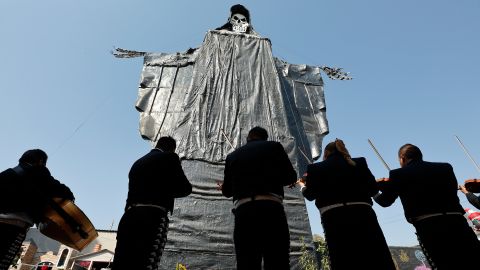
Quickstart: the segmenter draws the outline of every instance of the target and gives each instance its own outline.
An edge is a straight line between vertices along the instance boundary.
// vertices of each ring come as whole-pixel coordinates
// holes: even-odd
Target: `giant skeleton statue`
[[[160,136],[171,136],[177,140],[177,152],[181,158],[184,170],[193,187],[193,193],[188,197],[177,200],[175,211],[171,217],[168,239],[161,262],[162,269],[173,269],[178,264],[186,265],[188,269],[235,269],[235,256],[233,244],[233,227],[232,201],[223,197],[216,187],[216,182],[222,179],[226,155],[246,142],[247,133],[254,125],[266,128],[272,140],[280,141],[300,176],[306,171],[306,166],[321,154],[322,139],[328,132],[321,70],[334,79],[350,79],[346,73],[334,68],[290,64],[272,56],[270,39],[259,36],[252,27],[248,10],[239,4],[231,7],[230,19],[224,26],[208,31],[200,48],[172,54],[138,52],[117,48],[113,55],[120,58],[143,56],[144,60],[136,108],[140,113],[140,135],[154,144]],[[301,246],[306,244],[308,250],[313,251],[312,236],[304,198],[298,190],[286,188],[284,202],[291,235],[291,269],[300,269]]]

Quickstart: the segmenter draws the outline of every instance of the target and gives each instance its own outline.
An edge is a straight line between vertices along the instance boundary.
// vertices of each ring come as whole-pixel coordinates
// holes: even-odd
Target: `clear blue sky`
[[[476,0],[372,1],[343,0],[339,1],[190,1],[184,0],[168,1],[74,1],[0,0],[0,7],[0,150],[0,170],[15,166],[20,155],[27,149],[42,148],[50,155],[48,166],[55,177],[71,187],[77,197],[76,201],[99,229],[109,229],[113,220],[115,229],[121,216],[127,194],[128,170],[133,162],[151,148],[149,142],[142,140],[138,131],[139,115],[134,107],[143,59],[116,59],[109,53],[114,47],[153,52],[176,52],[200,45],[206,32],[225,23],[231,5],[242,2],[250,11],[253,25],[260,34],[271,39],[274,55],[290,63],[342,67],[355,78],[351,81],[333,81],[325,78],[325,90],[330,131],[324,142],[342,138],[353,156],[365,156],[376,178],[386,177],[388,173],[367,142],[370,137],[391,168],[399,167],[396,156],[398,148],[405,143],[414,143],[422,149],[426,160],[450,162],[454,167],[459,183],[480,176],[453,136],[458,135],[476,160],[480,160],[480,143],[478,137],[480,53],[480,2]],[[404,220],[401,204],[398,200],[391,208],[374,207],[389,245],[416,245],[413,227]],[[308,202],[312,232],[322,234],[318,210]],[[356,234],[355,223],[360,221],[352,220],[352,230],[344,233]],[[459,193],[463,206],[470,207],[463,194]]]

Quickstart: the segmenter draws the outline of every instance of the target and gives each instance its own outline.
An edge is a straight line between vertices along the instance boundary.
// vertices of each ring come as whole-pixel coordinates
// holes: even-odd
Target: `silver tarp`
[[[350,79],[338,69],[301,65],[293,65],[272,56],[270,40],[255,35],[243,34],[220,30],[207,31],[203,44],[197,49],[182,53],[169,54],[163,53],[144,53],[117,49],[116,57],[128,57],[145,56],[136,107],[140,114],[140,132],[143,138],[155,142],[161,136],[171,136],[177,140],[177,152],[182,160],[182,165],[193,186],[193,194],[185,198],[178,199],[171,220],[168,242],[162,260],[162,269],[173,269],[177,263],[185,264],[191,269],[235,269],[235,259],[233,243],[233,227],[232,202],[216,190],[216,181],[222,181],[225,156],[246,142],[247,132],[256,125],[266,128],[272,140],[281,141],[300,177],[306,170],[306,166],[321,154],[322,139],[328,132],[322,79],[320,71],[334,71],[326,74],[338,79]],[[288,217],[291,237],[291,255],[292,269],[301,269],[298,262],[303,242],[309,249],[313,249],[312,238],[305,202],[301,193],[296,189],[285,188],[284,206]]]
[[[319,156],[322,138],[328,131],[328,126],[326,121],[322,79],[320,73],[320,68],[303,65],[291,65],[272,56],[269,39],[249,35],[212,30],[207,33],[203,45],[193,53],[173,54],[174,55],[146,53],[136,108],[141,112],[140,132],[146,138],[156,142],[159,134],[172,136],[177,139],[177,151],[182,158],[222,163],[229,152],[243,143],[250,128],[258,125],[267,129],[271,139],[282,142],[290,156]]]

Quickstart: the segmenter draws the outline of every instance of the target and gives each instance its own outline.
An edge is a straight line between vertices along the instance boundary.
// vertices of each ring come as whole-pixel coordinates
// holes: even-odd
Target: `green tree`
[[[313,252],[308,249],[303,237],[302,236],[301,242],[302,240],[302,244],[301,251],[302,255],[300,257],[299,262],[303,269],[304,270],[318,270],[318,265],[317,260]]]
[[[313,236],[313,240],[316,247],[316,251],[318,255],[321,259],[320,260],[322,268],[320,269],[325,270],[330,270],[330,263],[328,255],[328,250],[327,246],[326,241],[322,236],[315,234]]]

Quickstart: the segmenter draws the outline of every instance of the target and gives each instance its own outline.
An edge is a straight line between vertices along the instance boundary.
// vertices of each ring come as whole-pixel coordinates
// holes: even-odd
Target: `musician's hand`
[[[305,180],[303,178],[299,178],[296,182],[291,184],[287,187],[292,188],[293,188],[298,184],[301,186],[299,187],[303,187],[305,184]]]
[[[217,183],[217,188],[216,189],[220,191],[222,191],[223,187],[223,183],[224,182],[220,181],[215,182]]]
[[[465,194],[468,193],[468,189],[467,191],[464,185],[459,185],[458,188],[461,192]]]
[[[297,184],[301,187],[300,188],[304,187],[306,185],[306,181],[305,178],[301,177],[303,178],[299,178],[296,183]]]
[[[382,178],[376,179],[378,189],[382,192],[386,189],[387,184],[388,186],[389,178]]]
[[[382,178],[376,179],[376,182],[388,182],[389,180],[389,178],[384,178],[386,177]]]

